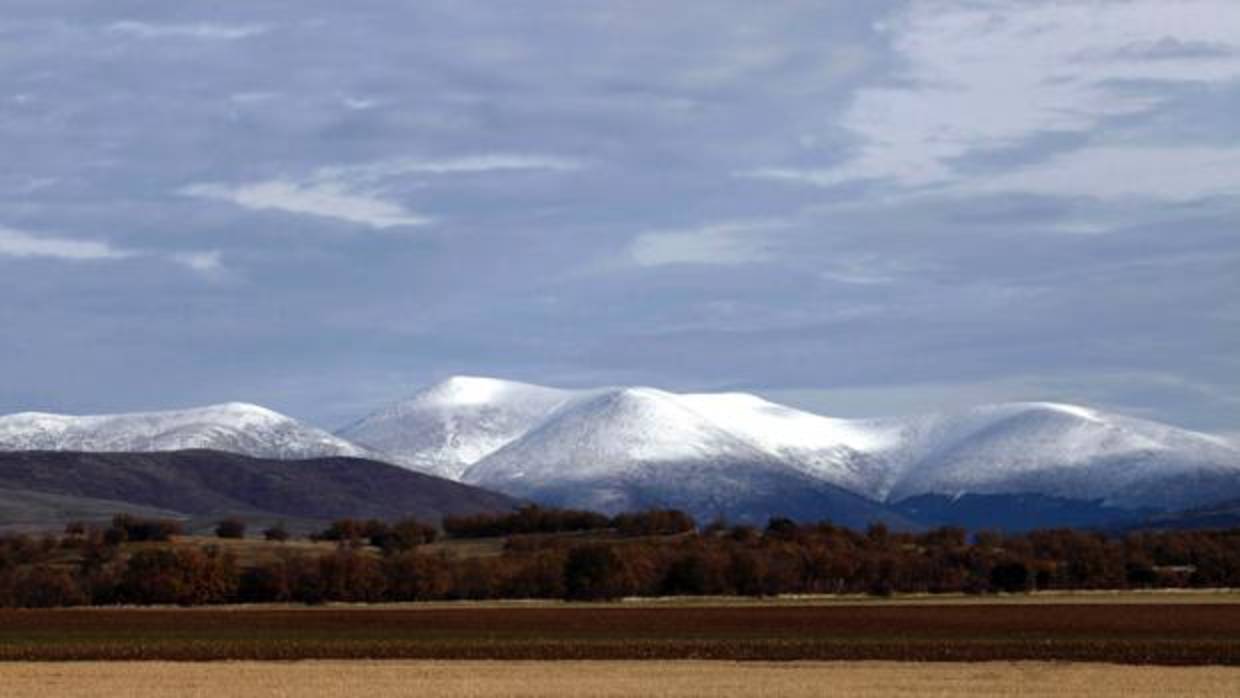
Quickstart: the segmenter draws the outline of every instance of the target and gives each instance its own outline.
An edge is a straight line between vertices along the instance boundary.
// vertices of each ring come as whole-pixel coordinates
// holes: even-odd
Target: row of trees
[[[591,511],[549,508],[529,505],[507,514],[481,514],[466,516],[446,517],[443,522],[444,533],[456,538],[476,538],[521,535],[613,530],[624,536],[651,535],[672,535],[696,530],[696,523],[692,517],[680,511],[655,509],[646,511],[625,513],[610,517]]]
[[[100,534],[38,539],[20,536],[0,538],[0,606],[52,606],[86,604],[205,604],[239,602],[413,601],[447,599],[550,598],[590,600],[635,596],[929,592],[991,593],[1055,589],[1111,589],[1177,587],[1240,587],[1240,530],[1137,533],[1119,537],[1066,529],[1014,535],[981,532],[970,539],[962,529],[946,528],[915,534],[893,532],[879,524],[861,532],[826,524],[803,525],[775,518],[763,529],[721,524],[681,531],[682,515],[648,511],[629,520],[629,531],[643,534],[626,538],[617,529],[588,535],[524,534],[510,536],[501,555],[461,557],[417,547],[434,538],[434,530],[412,521],[376,525],[372,522],[339,522],[328,530],[339,543],[330,553],[309,554],[281,548],[270,561],[246,566],[219,549],[174,543],[130,549],[112,544]],[[359,543],[363,536],[380,550]],[[394,537],[404,542],[384,545]]]

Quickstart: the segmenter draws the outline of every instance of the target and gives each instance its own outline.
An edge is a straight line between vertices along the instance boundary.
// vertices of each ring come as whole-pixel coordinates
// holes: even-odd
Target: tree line
[[[1043,530],[1020,534],[981,532],[970,536],[963,529],[947,527],[916,533],[897,532],[876,524],[861,532],[827,523],[803,524],[775,517],[765,527],[733,526],[720,521],[700,528],[684,513],[664,510],[607,516],[531,507],[510,514],[445,520],[444,531],[412,519],[394,522],[341,520],[312,537],[336,543],[329,551],[309,553],[272,543],[275,553],[266,561],[244,565],[222,546],[178,543],[179,527],[168,523],[119,516],[107,529],[71,525],[63,536],[0,536],[0,607],[43,607],[76,605],[366,602],[522,598],[601,600],[632,596],[707,595],[771,596],[780,594],[1015,593],[1039,590],[1240,587],[1240,530],[1141,532],[1117,535],[1070,529]],[[497,555],[460,556],[435,540],[485,535],[504,537]],[[238,534],[231,524],[215,531],[226,538]]]

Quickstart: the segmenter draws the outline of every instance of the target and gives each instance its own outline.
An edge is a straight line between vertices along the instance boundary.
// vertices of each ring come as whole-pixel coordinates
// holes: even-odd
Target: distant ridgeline
[[[277,524],[248,539],[246,522],[228,518],[217,523],[214,537],[186,537],[178,522],[119,515],[107,526],[71,523],[62,535],[37,537],[16,534],[0,537],[0,607],[49,607],[70,605],[379,602],[473,599],[563,599],[589,601],[635,596],[771,596],[784,594],[1017,593],[1038,590],[1191,588],[1240,587],[1240,529],[1111,533],[1060,529],[1011,534],[983,531],[970,537],[962,528],[946,527],[917,533],[897,532],[880,523],[859,531],[824,523],[804,524],[776,517],[760,528],[716,522],[701,528],[689,515],[667,509],[607,516],[592,512],[525,507],[509,512],[444,517],[443,530],[416,519],[338,519],[306,539],[299,539]]]
[[[411,514],[434,523],[445,517],[509,510],[521,502],[614,515],[626,511],[675,508],[704,522],[718,518],[761,526],[772,516],[862,528],[880,521],[894,530],[915,531],[945,525],[1013,531],[1055,526],[1129,527],[1155,515],[1167,526],[1217,525],[1228,520],[1227,502],[1240,501],[1240,449],[1229,439],[1080,406],[1046,402],[1005,403],[894,418],[842,419],[814,414],[743,393],[676,393],[641,386],[566,390],[488,378],[457,376],[364,417],[333,434],[256,405],[233,403],[162,412],[86,416],[22,413],[0,417],[0,530],[57,529],[71,519],[105,521],[115,513],[182,519],[189,531],[209,531],[216,519],[233,515],[306,532],[341,517],[394,519]]]

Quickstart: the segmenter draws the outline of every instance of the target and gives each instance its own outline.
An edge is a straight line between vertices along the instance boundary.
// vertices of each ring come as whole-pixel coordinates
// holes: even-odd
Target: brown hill
[[[369,460],[339,457],[291,461],[262,459],[209,450],[152,453],[92,453],[36,451],[0,452],[0,528],[48,528],[76,519],[105,519],[118,512],[175,515],[185,520],[192,531],[227,516],[237,516],[258,524],[281,521],[295,529],[309,529],[338,517],[396,519],[410,515],[436,523],[444,516],[511,510],[519,502],[505,495]]]

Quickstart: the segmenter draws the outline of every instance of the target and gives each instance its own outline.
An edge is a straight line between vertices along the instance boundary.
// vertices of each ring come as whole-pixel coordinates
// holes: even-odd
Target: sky
[[[1240,10],[1235,0],[758,2],[424,0],[416,3],[321,0],[202,3],[0,0],[0,413],[30,410],[87,413],[159,409],[243,399],[333,428],[450,374],[488,375],[568,387],[641,383],[674,390],[745,390],[835,416],[893,415],[1011,399],[1076,402],[1216,433],[1240,434]]]

